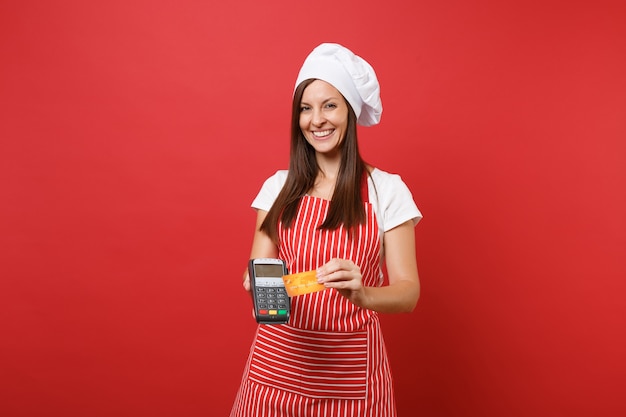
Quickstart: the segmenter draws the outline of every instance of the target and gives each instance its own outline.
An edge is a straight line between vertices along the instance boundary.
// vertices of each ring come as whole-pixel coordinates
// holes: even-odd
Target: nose
[[[313,111],[312,123],[316,126],[320,126],[325,123],[325,118],[323,113],[321,110],[317,109]]]

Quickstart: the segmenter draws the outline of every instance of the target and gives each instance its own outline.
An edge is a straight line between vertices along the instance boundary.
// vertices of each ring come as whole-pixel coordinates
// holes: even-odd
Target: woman
[[[415,254],[414,225],[422,218],[410,192],[399,176],[390,174],[366,164],[359,153],[356,125],[370,126],[378,123],[382,112],[378,81],[372,66],[339,44],[321,44],[307,57],[298,75],[293,99],[290,162],[288,171],[279,171],[266,181],[252,205],[257,211],[257,221],[250,258],[279,258],[285,260],[290,273],[316,270],[318,283],[326,287],[323,291],[292,297],[292,312],[288,323],[283,325],[259,325],[231,416],[323,416],[327,417],[360,416],[396,416],[391,372],[379,323],[378,313],[412,312],[418,300],[420,289]],[[382,260],[387,269],[388,285],[383,285]],[[251,290],[247,271],[243,283],[246,290]]]

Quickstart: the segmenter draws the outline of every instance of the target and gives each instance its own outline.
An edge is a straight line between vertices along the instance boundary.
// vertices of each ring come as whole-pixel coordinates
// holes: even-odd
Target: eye
[[[304,112],[305,111],[310,110],[310,107],[305,105],[302,105],[300,108],[300,112]]]
[[[327,105],[326,103],[326,108],[330,108],[332,109],[337,108],[337,105],[333,103],[328,103]]]

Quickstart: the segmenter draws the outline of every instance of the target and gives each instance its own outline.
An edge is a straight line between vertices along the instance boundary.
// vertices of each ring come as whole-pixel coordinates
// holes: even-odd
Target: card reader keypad
[[[288,314],[288,306],[289,300],[285,288],[281,287],[257,287],[256,292],[258,309],[259,314],[271,316],[283,316]]]

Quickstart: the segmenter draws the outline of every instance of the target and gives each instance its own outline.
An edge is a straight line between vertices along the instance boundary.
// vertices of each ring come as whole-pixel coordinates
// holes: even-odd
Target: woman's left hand
[[[317,278],[318,282],[328,288],[335,288],[339,293],[358,306],[364,307],[365,303],[365,289],[362,282],[362,276],[360,267],[350,260],[335,258],[325,264],[317,269]]]

